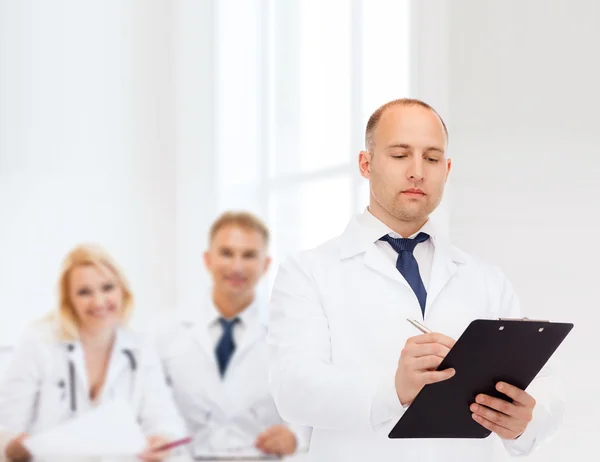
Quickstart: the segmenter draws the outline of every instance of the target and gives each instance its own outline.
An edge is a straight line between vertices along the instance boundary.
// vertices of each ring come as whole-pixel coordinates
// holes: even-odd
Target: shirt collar
[[[362,229],[363,235],[367,243],[371,243],[375,242],[385,235],[389,235],[395,238],[402,238],[402,236],[395,232],[384,223],[373,215],[366,207],[365,210],[357,218],[359,224]],[[413,238],[421,232],[425,232],[429,235],[433,243],[436,238],[437,232],[434,225],[430,219],[420,229],[408,238]]]
[[[258,304],[256,298],[251,304],[240,313],[237,316],[243,326],[249,326],[256,322],[258,318]],[[211,297],[209,305],[209,312],[206,318],[207,323],[207,327],[212,327],[217,324],[222,316]]]
[[[362,214],[355,215],[350,221],[340,237],[340,259],[350,258],[365,252],[370,248],[383,236],[387,234],[398,236],[386,225],[370,213],[367,207]],[[447,251],[452,259],[456,262],[465,262],[465,255],[451,244],[447,236],[436,226],[431,217],[422,228],[417,233],[423,231],[430,235],[430,241],[436,250]]]

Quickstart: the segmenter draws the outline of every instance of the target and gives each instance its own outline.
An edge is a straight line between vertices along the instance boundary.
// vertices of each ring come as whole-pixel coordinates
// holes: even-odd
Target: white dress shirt
[[[427,291],[429,283],[435,247],[434,242],[437,232],[432,222],[428,220],[421,229],[409,237],[411,239],[417,236],[421,232],[427,233],[430,237],[427,241],[417,244],[413,252],[415,258],[419,267],[419,272],[425,288]],[[375,244],[390,260],[395,267],[398,255],[389,243],[378,239],[386,234],[393,238],[404,238],[392,230],[386,225],[374,216],[373,216],[367,208],[364,213],[360,215],[359,220],[365,231],[372,237]]]
[[[252,307],[248,307],[236,316],[234,317],[240,319],[233,327],[233,339],[236,346],[239,345],[242,340],[244,334],[250,324],[254,322],[258,322],[257,310]],[[210,314],[207,319],[208,321],[207,329],[210,336],[215,347],[217,346],[223,334],[223,327],[219,320],[222,316],[213,302],[210,306]]]

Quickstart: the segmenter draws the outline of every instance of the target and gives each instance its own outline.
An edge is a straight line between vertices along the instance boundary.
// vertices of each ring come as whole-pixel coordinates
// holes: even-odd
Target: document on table
[[[34,457],[58,456],[114,456],[137,455],[146,448],[146,439],[130,406],[123,400],[114,400],[44,432],[31,436],[22,442]]]

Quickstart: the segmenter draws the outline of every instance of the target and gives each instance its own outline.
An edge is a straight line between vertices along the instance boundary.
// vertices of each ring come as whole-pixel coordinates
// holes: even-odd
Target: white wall
[[[219,198],[218,183],[218,167],[216,154],[215,89],[216,81],[215,30],[216,0],[177,0],[173,5],[174,38],[173,45],[173,62],[175,90],[175,119],[176,127],[174,152],[176,168],[176,234],[174,238],[176,249],[176,292],[175,301],[179,304],[200,304],[205,297],[209,282],[202,259],[202,254],[206,247],[208,230],[215,217]]]
[[[54,287],[60,261],[68,249],[82,241],[96,241],[108,248],[127,271],[138,299],[138,320],[172,303],[176,295],[175,282],[176,163],[174,159],[175,133],[173,86],[170,71],[172,40],[172,7],[170,1],[124,2],[117,0],[92,2],[27,0],[23,1],[0,0],[0,222],[0,344],[12,343],[28,320],[51,309],[55,301]]]
[[[594,259],[600,255],[600,210],[596,202],[600,192],[600,141],[598,123],[600,68],[592,50],[600,40],[600,4],[591,1],[503,0],[454,0],[426,2],[431,8],[428,13],[421,12],[420,21],[429,21],[428,15],[437,16],[436,4],[447,11],[446,40],[427,39],[437,53],[448,58],[421,69],[429,76],[438,75],[441,88],[430,80],[419,89],[422,97],[442,98],[446,105],[450,136],[450,148],[454,161],[451,185],[450,229],[455,242],[464,249],[501,266],[513,282],[528,316],[576,323],[574,330],[558,353],[558,372],[564,381],[568,403],[568,412],[561,434],[528,460],[537,461],[588,460],[597,450],[595,440],[600,432],[600,403],[597,393],[600,376],[595,341],[600,320]]]
[[[214,28],[215,9],[213,0],[171,0],[22,1],[0,0],[0,223],[0,346],[14,343],[25,323],[53,307],[58,266],[64,254],[79,241],[96,241],[106,246],[123,266],[132,283],[139,303],[134,322],[141,326],[158,312],[183,303],[200,303],[209,282],[202,261],[208,227],[216,214],[217,190],[217,165],[215,153],[214,90],[215,83]]]

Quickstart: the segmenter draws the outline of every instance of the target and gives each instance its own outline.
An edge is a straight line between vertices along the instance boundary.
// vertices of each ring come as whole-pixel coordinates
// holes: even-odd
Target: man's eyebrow
[[[425,152],[434,151],[438,152],[442,154],[444,153],[444,150],[438,147],[430,146],[425,148]]]
[[[388,150],[390,148],[395,148],[410,149],[413,147],[409,145],[402,143],[395,143],[388,146],[387,145]]]

